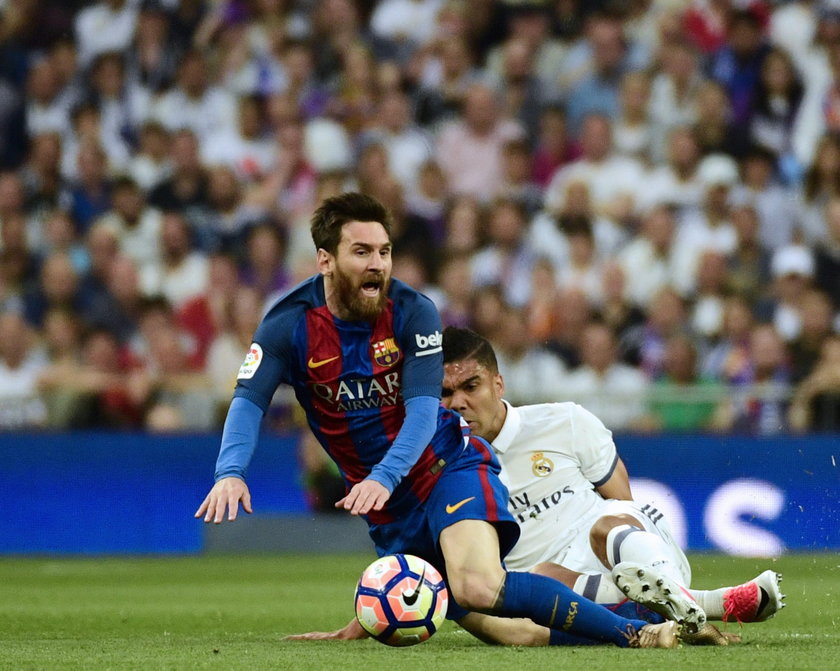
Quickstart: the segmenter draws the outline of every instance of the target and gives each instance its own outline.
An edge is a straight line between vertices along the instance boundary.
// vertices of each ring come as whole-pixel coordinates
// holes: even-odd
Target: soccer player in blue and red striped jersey
[[[262,320],[238,376],[238,381],[225,423],[213,487],[195,514],[206,522],[234,521],[240,505],[251,513],[251,500],[244,476],[256,445],[261,418],[281,382],[292,386],[316,437],[338,466],[347,486],[347,493],[335,506],[364,517],[379,555],[401,552],[421,556],[443,571],[454,601],[449,616],[459,620],[468,610],[508,617],[526,617],[552,630],[552,643],[610,642],[623,647],[676,647],[675,623],[652,624],[624,618],[579,596],[558,581],[536,574],[505,571],[502,560],[519,536],[519,528],[507,509],[507,490],[498,478],[500,467],[487,442],[471,434],[459,415],[439,405],[443,373],[441,324],[431,300],[391,276],[391,215],[378,201],[364,194],[348,193],[327,199],[313,215],[311,227],[320,272],[282,297]]]

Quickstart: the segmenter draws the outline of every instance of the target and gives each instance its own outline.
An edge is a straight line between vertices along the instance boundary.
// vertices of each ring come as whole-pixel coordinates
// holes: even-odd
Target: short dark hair
[[[327,198],[315,212],[311,220],[311,235],[316,249],[323,249],[332,254],[336,254],[341,238],[342,227],[347,223],[354,221],[369,222],[373,221],[381,223],[390,239],[392,228],[392,216],[386,207],[376,199],[368,195],[356,192],[348,192],[333,197]]]
[[[489,369],[494,374],[499,372],[497,359],[491,344],[488,340],[471,329],[449,326],[444,329],[443,336],[443,350],[444,364],[472,359]]]

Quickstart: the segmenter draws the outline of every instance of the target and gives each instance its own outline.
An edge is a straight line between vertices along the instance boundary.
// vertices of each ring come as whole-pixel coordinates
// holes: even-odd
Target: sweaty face
[[[350,222],[343,227],[341,240],[336,254],[332,261],[331,285],[336,301],[337,315],[341,318],[354,321],[375,319],[383,310],[387,301],[387,292],[390,281],[392,264],[391,244],[384,227],[379,222]]]
[[[504,421],[506,410],[501,400],[504,389],[503,381],[499,373],[494,373],[485,366],[472,358],[444,364],[444,373],[442,401],[447,408],[457,411],[468,423],[473,433],[489,441],[495,439]]]

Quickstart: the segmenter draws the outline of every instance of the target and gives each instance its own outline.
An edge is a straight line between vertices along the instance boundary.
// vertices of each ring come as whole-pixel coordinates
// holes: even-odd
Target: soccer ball
[[[356,587],[355,600],[356,617],[363,628],[377,640],[391,646],[408,646],[423,642],[432,636],[443,623],[448,606],[448,592],[441,574],[431,564],[416,556],[404,554],[395,554],[379,558],[364,570]]]

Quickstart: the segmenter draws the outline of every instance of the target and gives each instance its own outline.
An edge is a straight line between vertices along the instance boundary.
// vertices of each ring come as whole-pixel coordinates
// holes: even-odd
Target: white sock
[[[651,566],[664,573],[682,586],[683,579],[678,567],[672,559],[670,549],[663,539],[657,535],[629,525],[620,525],[611,529],[606,538],[606,553],[611,568],[624,561],[628,561]]]
[[[694,597],[698,604],[704,611],[709,619],[721,620],[724,615],[724,596],[725,592],[732,588],[728,587],[711,590],[702,590],[688,589],[689,593]]]
[[[577,579],[572,590],[598,604],[613,604],[623,602],[627,598],[618,588],[609,577],[603,574],[582,574]]]

